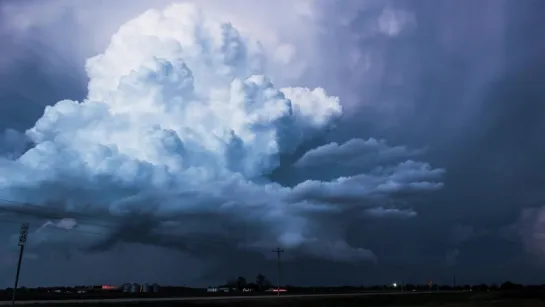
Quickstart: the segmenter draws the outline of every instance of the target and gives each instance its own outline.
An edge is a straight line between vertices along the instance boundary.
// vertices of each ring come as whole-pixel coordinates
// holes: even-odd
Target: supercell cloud
[[[192,4],[178,4],[162,10],[151,10],[124,24],[112,38],[105,52],[87,60],[88,96],[84,101],[63,100],[48,108],[26,135],[34,145],[21,155],[4,155],[0,164],[0,198],[15,201],[1,205],[10,214],[29,214],[41,222],[34,229],[34,251],[67,243],[85,250],[107,249],[124,242],[155,244],[196,253],[200,251],[195,242],[229,242],[238,248],[269,252],[271,247],[281,245],[297,254],[344,261],[375,258],[375,254],[363,246],[353,246],[345,240],[344,226],[329,222],[355,211],[378,218],[395,216],[412,217],[417,215],[410,209],[397,208],[405,199],[441,188],[442,169],[435,169],[427,163],[414,160],[419,151],[373,139],[324,144],[300,155],[300,150],[317,136],[334,128],[343,115],[342,101],[327,94],[327,83],[321,88],[277,87],[275,82],[291,75],[290,68],[275,62],[277,58],[259,43],[259,37],[250,37],[227,21],[210,18]],[[281,166],[294,174],[309,174],[295,185],[286,186],[271,179],[271,173]],[[293,157],[294,165],[280,165],[286,156]],[[394,34],[397,28],[384,22],[388,32]],[[327,176],[311,176],[318,169]],[[71,229],[59,234],[51,228]],[[4,138],[16,140],[12,134]]]

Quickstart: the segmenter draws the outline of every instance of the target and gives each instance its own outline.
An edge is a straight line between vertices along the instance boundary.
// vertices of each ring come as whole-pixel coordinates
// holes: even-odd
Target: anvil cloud
[[[237,248],[269,252],[271,247],[280,245],[298,254],[343,261],[375,258],[374,253],[362,246],[351,246],[346,240],[341,225],[321,222],[355,210],[377,217],[405,214],[408,218],[416,215],[414,211],[395,208],[405,198],[440,189],[443,169],[436,169],[427,163],[412,160],[419,152],[400,146],[390,146],[383,141],[354,139],[343,144],[323,144],[294,159],[295,165],[281,165],[295,173],[308,171],[317,166],[338,175],[328,179],[307,179],[289,187],[273,180],[269,174],[280,167],[284,156],[295,156],[303,144],[332,129],[343,115],[343,108],[339,97],[329,96],[325,88],[275,87],[278,80],[287,81],[292,73],[275,48],[273,53],[259,42],[259,38],[238,30],[233,23],[211,17],[191,4],[176,4],[161,10],[150,10],[123,25],[113,37],[104,52],[87,60],[86,69],[89,79],[87,100],[79,101],[64,100],[46,108],[44,114],[25,135],[32,141],[32,148],[20,155],[4,157],[0,164],[0,198],[15,201],[1,206],[9,211],[22,212],[39,217],[48,207],[58,218],[34,229],[35,250],[65,243],[88,250],[109,248],[121,242],[134,242],[159,245],[195,252],[184,238],[212,238],[236,243]],[[82,231],[51,235],[48,229],[53,227]],[[84,235],[98,230],[106,236]]]

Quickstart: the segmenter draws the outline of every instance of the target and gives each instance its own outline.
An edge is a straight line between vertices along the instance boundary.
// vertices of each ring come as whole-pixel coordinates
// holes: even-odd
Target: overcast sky
[[[274,247],[284,247],[283,279],[285,283],[310,285],[390,283],[394,281],[451,283],[454,274],[459,283],[500,283],[506,280],[527,283],[543,283],[545,252],[544,162],[545,146],[541,133],[545,128],[545,26],[543,1],[493,0],[393,0],[177,1],[138,1],[2,0],[0,6],[0,229],[7,243],[0,247],[0,287],[12,286],[17,256],[18,222],[31,222],[20,283],[29,286],[64,284],[142,282],[200,285],[218,284],[241,274],[251,280],[259,271],[275,279]]]

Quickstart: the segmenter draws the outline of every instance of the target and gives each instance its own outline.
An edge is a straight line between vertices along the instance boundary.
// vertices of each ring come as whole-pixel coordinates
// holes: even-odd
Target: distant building
[[[140,292],[140,290],[141,286],[137,283],[133,283],[130,288],[130,292],[132,293],[136,293]]]
[[[209,287],[208,289],[207,287],[207,292],[213,292],[211,293],[220,292],[230,292],[231,290],[230,288],[226,287],[219,287],[221,288],[213,287]]]
[[[267,289],[266,292],[287,292],[287,290],[282,288],[279,289],[275,288],[269,288],[271,289]]]
[[[127,293],[131,291],[131,284],[129,283],[125,283],[121,286],[122,292]]]
[[[155,283],[152,285],[152,289],[153,293],[157,293],[160,291],[160,287],[159,284]]]
[[[147,283],[145,283],[141,288],[141,292],[146,293],[152,292],[152,290],[153,290],[151,285]]]

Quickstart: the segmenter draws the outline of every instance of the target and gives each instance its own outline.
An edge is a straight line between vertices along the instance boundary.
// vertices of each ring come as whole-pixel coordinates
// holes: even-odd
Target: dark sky
[[[304,218],[316,238],[339,245],[301,245],[287,250],[283,273],[285,282],[305,284],[357,284],[434,281],[450,283],[455,274],[459,283],[500,283],[505,280],[527,283],[543,283],[545,249],[540,236],[545,225],[543,198],[545,144],[541,135],[545,128],[545,23],[545,1],[490,0],[470,1],[448,0],[397,0],[389,1],[317,1],[316,8],[328,12],[312,27],[305,28],[293,36],[317,32],[314,40],[304,40],[299,47],[309,54],[310,72],[295,79],[303,84],[318,85],[340,97],[345,111],[334,129],[323,131],[280,158],[280,163],[266,177],[293,189],[289,201],[323,202],[342,206],[344,211],[330,215],[318,212]],[[118,283],[127,281],[206,285],[242,274],[250,278],[260,272],[274,278],[274,254],[266,250],[239,247],[253,236],[272,240],[270,228],[295,227],[291,224],[243,223],[236,219],[240,214],[224,215],[218,199],[179,192],[174,198],[140,195],[139,185],[117,187],[91,180],[77,187],[78,175],[62,172],[44,181],[6,181],[8,176],[0,177],[1,199],[49,207],[48,211],[35,211],[32,206],[2,204],[5,214],[0,229],[7,237],[17,233],[17,222],[30,220],[36,229],[49,220],[55,223],[64,216],[89,221],[90,226],[49,232],[33,241],[29,236],[29,250],[20,279],[23,285],[93,283]],[[101,3],[83,15],[84,8],[55,0],[57,13],[23,30],[13,27],[14,17],[0,24],[0,131],[11,128],[21,133],[33,127],[47,106],[64,99],[85,100],[88,82],[83,59],[104,51],[108,40],[118,26],[150,6],[144,1],[125,11],[126,2],[118,1],[110,10]],[[380,148],[376,157],[364,156],[365,151],[340,154],[319,167],[302,170],[293,165],[310,151],[327,143],[370,138],[385,139],[390,146],[399,146],[409,160],[429,162],[434,168],[445,169],[442,188],[425,194],[403,189],[383,199],[354,197],[350,187],[337,191],[324,186],[293,186],[307,179],[327,181],[338,177],[379,172],[374,167],[389,159]],[[172,201],[210,205],[212,212],[184,212],[183,221],[191,224],[182,244],[166,235],[153,235],[158,221],[148,216],[171,212],[176,220],[178,212],[164,211]],[[385,9],[397,9],[397,20],[405,20],[405,31],[394,35],[371,35],[370,27],[376,27]],[[6,130],[0,149],[10,162],[34,144],[12,130]],[[16,247],[1,247],[0,286],[11,286],[16,260]],[[375,214],[354,214],[359,208],[376,203],[416,212],[416,217],[397,216],[380,218]],[[22,12],[32,17],[41,7],[19,6],[8,0],[0,3],[0,17]],[[116,196],[137,195],[126,217],[91,208],[120,208]],[[210,225],[228,225],[228,236],[210,239],[206,236]],[[0,165],[4,174],[17,174],[16,163]],[[91,20],[101,18],[96,11],[105,14],[103,26],[90,27]],[[365,61],[349,62],[354,52],[367,57],[370,69]],[[95,235],[101,238],[88,245],[75,244]],[[262,21],[273,29],[281,23],[272,18]],[[415,158],[408,154],[409,149],[426,149]],[[286,2],[273,12],[281,19]],[[38,163],[56,166],[47,156]],[[85,206],[70,203],[84,196]],[[247,194],[266,203],[257,192]],[[265,10],[269,3],[251,5]],[[256,216],[273,212],[256,210]],[[60,124],[51,129],[71,129]],[[324,249],[334,250],[327,258]],[[373,257],[361,256],[372,250]],[[357,165],[341,160],[351,158]],[[252,215],[251,208],[241,214]],[[288,77],[279,82],[292,82]]]

